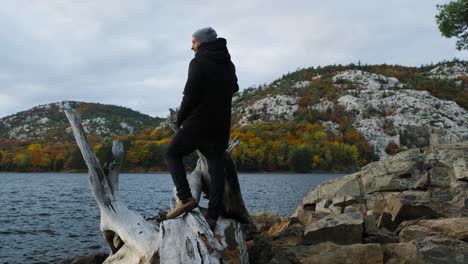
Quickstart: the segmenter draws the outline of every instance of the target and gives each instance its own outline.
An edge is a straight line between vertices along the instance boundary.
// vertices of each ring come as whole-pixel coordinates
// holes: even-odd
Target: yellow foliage
[[[312,159],[312,168],[318,168],[319,164],[320,164],[320,160],[321,160],[319,155],[314,155]]]
[[[158,129],[154,129],[151,133],[151,138],[156,139],[159,135],[160,133]]]
[[[167,138],[164,138],[155,142],[158,144],[164,144],[169,143],[171,139],[170,137],[165,137]]]
[[[250,138],[248,141],[248,144],[252,146],[252,147],[261,146],[259,145],[263,144],[263,140],[259,137],[252,137],[254,138]]]
[[[42,149],[42,145],[40,144],[34,143],[36,144],[30,144],[27,149],[30,153],[36,152],[40,152]]]
[[[30,153],[31,161],[32,166],[40,166],[43,154],[42,151],[42,145],[40,144],[34,143],[36,144],[31,144],[27,147],[27,151]]]
[[[248,132],[244,134],[243,139],[244,137],[244,140],[248,141],[249,139],[255,136],[255,134],[253,132],[249,131]]]
[[[352,144],[354,145],[351,145],[350,150],[351,148],[352,156],[353,160],[356,161],[359,159],[359,151],[356,145]]]
[[[96,153],[99,151],[102,146],[102,144],[96,144],[93,148],[93,152]]]
[[[236,159],[237,158],[239,153],[238,148],[234,148],[234,150],[233,148],[230,154],[233,159]]]

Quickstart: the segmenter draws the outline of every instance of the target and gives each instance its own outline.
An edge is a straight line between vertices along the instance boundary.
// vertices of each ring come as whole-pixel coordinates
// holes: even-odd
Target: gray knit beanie
[[[194,32],[192,36],[194,37],[202,43],[207,42],[213,41],[217,39],[217,34],[215,30],[211,27],[207,27],[198,30]]]

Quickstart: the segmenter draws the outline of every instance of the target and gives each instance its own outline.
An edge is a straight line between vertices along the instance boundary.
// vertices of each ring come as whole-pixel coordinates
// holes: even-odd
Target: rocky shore
[[[385,160],[368,164],[359,171],[321,184],[308,194],[290,217],[281,218],[276,212],[265,212],[254,214],[253,219],[258,230],[247,243],[250,263],[292,264],[299,263],[468,263],[468,141],[463,142],[410,149],[399,153]],[[106,256],[90,255],[57,263],[101,263]]]
[[[250,263],[468,263],[468,140],[464,142],[411,149],[397,154],[385,160],[368,164],[359,171],[321,184],[307,195],[291,217],[281,218],[274,212],[259,213],[254,215],[255,222],[261,233],[253,240],[248,242]]]

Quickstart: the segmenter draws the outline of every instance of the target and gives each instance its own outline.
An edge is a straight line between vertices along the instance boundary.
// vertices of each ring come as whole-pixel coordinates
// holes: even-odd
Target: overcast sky
[[[281,1],[267,0],[205,1],[105,0],[1,0],[0,9],[0,118],[38,105],[65,100],[71,100],[121,105],[154,116],[166,117],[168,109],[180,106],[189,61],[194,57],[191,47],[191,34],[201,27],[212,26],[218,33],[218,37],[225,37],[236,69],[241,90],[249,86],[268,83],[300,67],[358,62],[376,64],[420,65],[456,57],[467,60],[468,53],[455,50],[455,40],[442,37],[435,24],[436,5],[450,2],[441,0],[332,0]]]

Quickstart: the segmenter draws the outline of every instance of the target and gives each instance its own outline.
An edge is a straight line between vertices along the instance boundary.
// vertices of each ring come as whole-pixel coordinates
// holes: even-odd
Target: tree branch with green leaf
[[[458,0],[449,3],[441,5],[436,5],[440,13],[436,15],[436,19],[439,29],[444,37],[450,38],[454,37],[457,38],[456,46],[458,50],[468,49],[468,0]]]

